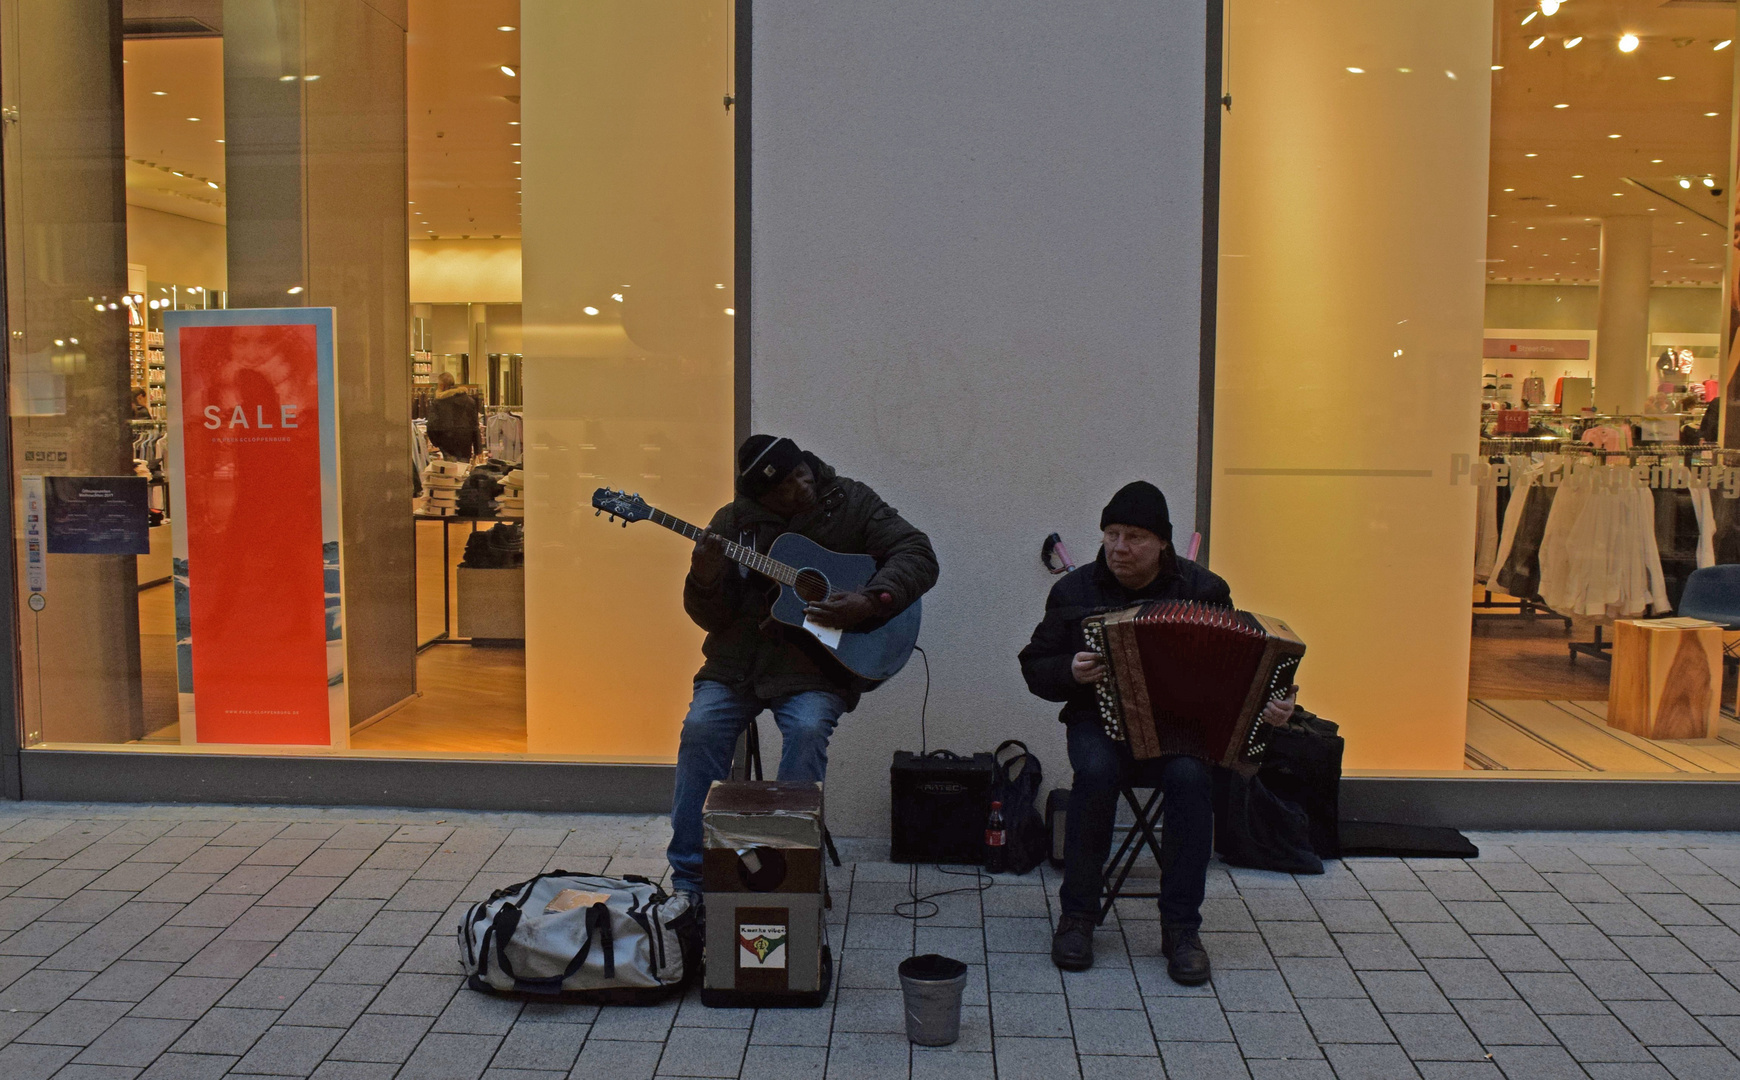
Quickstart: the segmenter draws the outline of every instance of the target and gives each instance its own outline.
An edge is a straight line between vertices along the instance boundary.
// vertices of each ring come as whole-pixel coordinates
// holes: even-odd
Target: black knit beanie
[[[759,498],[778,485],[804,461],[804,454],[790,438],[756,434],[747,438],[740,447],[737,455],[740,491],[752,498]]]
[[[1136,481],[1126,485],[1117,492],[1101,512],[1100,527],[1102,531],[1113,524],[1130,525],[1145,529],[1170,542],[1172,538],[1172,527],[1165,497],[1157,487],[1145,481]]]

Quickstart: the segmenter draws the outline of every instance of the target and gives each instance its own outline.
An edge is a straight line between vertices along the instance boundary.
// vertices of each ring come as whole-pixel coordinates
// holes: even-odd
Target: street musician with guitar
[[[788,438],[753,434],[738,451],[737,498],[717,512],[697,540],[684,589],[685,611],[707,634],[692,701],[682,727],[672,814],[673,836],[668,851],[675,889],[700,894],[702,859],[701,808],[711,782],[728,778],[737,737],[760,712],[771,709],[783,740],[778,779],[821,782],[826,775],[828,741],[841,715],[854,709],[862,693],[903,664],[913,645],[899,630],[916,637],[918,598],[936,583],[939,568],[929,540],[865,484],[842,475]],[[797,541],[790,533],[832,553],[872,557],[875,569],[861,586],[841,592],[813,568],[796,569],[775,560]],[[895,641],[853,669],[856,644],[876,645],[876,628]],[[801,620],[774,608],[801,605]]]

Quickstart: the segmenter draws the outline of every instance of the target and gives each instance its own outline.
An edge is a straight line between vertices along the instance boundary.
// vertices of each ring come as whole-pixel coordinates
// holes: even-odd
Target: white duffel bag
[[[695,963],[685,963],[684,942],[699,937],[690,931],[696,917],[685,894],[671,896],[643,876],[618,878],[554,871],[497,891],[467,911],[458,929],[460,951],[470,987],[478,991],[527,994],[598,1003],[632,1004],[657,1002],[682,988]]]

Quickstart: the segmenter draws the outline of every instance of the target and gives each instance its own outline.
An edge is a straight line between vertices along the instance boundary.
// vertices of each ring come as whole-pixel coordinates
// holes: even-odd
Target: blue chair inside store
[[[1722,624],[1727,630],[1740,630],[1740,564],[1726,564],[1697,569],[1687,579],[1677,613],[1682,616],[1699,618]]]

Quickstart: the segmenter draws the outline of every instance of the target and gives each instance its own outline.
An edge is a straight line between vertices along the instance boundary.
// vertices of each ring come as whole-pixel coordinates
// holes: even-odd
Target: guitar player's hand
[[[710,587],[718,583],[725,573],[729,560],[725,554],[723,537],[705,531],[697,541],[691,559],[691,573],[696,583],[704,587]]]
[[[877,611],[877,603],[866,594],[854,592],[840,594],[821,601],[809,604],[805,609],[805,615],[820,626],[848,630],[872,617]]]

